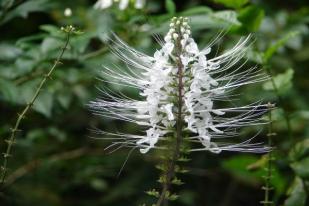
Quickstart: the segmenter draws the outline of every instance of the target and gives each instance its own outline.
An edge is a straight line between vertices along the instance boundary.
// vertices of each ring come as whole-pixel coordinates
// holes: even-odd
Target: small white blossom
[[[238,135],[237,129],[245,126],[261,124],[259,117],[267,111],[267,105],[253,104],[237,107],[219,108],[217,103],[221,101],[229,101],[230,92],[241,86],[263,81],[267,79],[265,75],[254,68],[244,69],[237,64],[245,54],[250,36],[241,39],[233,48],[214,58],[209,58],[211,50],[210,46],[200,50],[192,37],[188,23],[188,18],[172,18],[170,30],[161,42],[162,48],[154,53],[153,57],[144,54],[128,46],[116,36],[114,42],[115,46],[110,48],[120,59],[126,63],[127,69],[123,70],[105,67],[103,71],[104,81],[113,84],[134,88],[139,90],[140,99],[133,99],[121,94],[113,94],[107,89],[102,89],[103,98],[94,101],[90,105],[94,112],[102,116],[133,123],[145,128],[144,135],[101,132],[102,134],[114,136],[115,141],[112,146],[122,145],[123,146],[140,148],[140,153],[145,153],[154,148],[160,148],[158,142],[172,135],[177,121],[183,121],[186,134],[190,134],[188,138],[192,141],[194,146],[190,151],[198,151],[205,150],[217,153],[223,150],[253,152],[264,152],[270,149],[257,143],[251,143],[252,138],[240,143],[233,143],[227,140]],[[179,98],[181,102],[182,107],[179,106]],[[182,66],[182,75],[179,73]],[[195,146],[198,141],[200,146]]]
[[[174,105],[172,104],[171,104],[164,105],[164,111],[167,115],[169,121],[174,120],[175,119],[174,115],[172,111],[172,109]]]
[[[111,7],[113,3],[113,0],[98,0],[94,6],[94,8],[99,9],[105,9]]]
[[[129,0],[120,0],[119,4],[119,8],[120,10],[124,10],[128,7],[129,3]]]
[[[145,5],[145,0],[135,0],[135,8],[138,9],[142,9]]]
[[[112,6],[114,2],[115,3],[118,3],[119,9],[120,10],[125,10],[129,6],[130,0],[98,0],[94,6],[95,9],[106,9]],[[135,7],[137,9],[141,9],[143,8],[145,4],[145,0],[135,0],[134,8]]]
[[[66,8],[64,11],[64,16],[68,17],[72,16],[72,12],[71,8]]]

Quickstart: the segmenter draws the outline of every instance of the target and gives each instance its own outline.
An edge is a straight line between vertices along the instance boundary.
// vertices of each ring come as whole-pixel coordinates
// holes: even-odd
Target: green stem
[[[5,15],[6,15],[8,11],[11,7],[13,3],[8,1],[3,7],[2,12],[0,16],[0,24],[1,26],[3,19],[4,21]]]
[[[4,159],[3,164],[1,168],[2,172],[1,175],[0,184],[1,188],[4,185],[7,173],[8,158],[11,156],[12,148],[16,138],[16,134],[19,130],[19,128],[20,124],[25,117],[27,113],[32,107],[37,98],[41,92],[43,87],[45,83],[51,76],[51,75],[57,66],[60,62],[63,55],[69,43],[70,37],[70,35],[73,30],[73,28],[67,32],[67,35],[65,43],[58,56],[55,62],[47,74],[45,74],[34,94],[30,101],[18,116],[17,120],[14,127],[11,129],[11,133],[10,137],[6,141],[8,145],[7,146],[6,151],[3,155]]]
[[[272,163],[273,159],[271,150],[268,154],[267,159],[267,165],[266,169],[267,173],[265,177],[265,186],[263,187],[264,193],[264,199],[261,203],[265,206],[268,206],[273,204],[273,203],[270,198],[270,192],[273,188],[271,187],[271,183],[270,181],[272,177]],[[275,136],[275,133],[273,133],[272,128],[272,117],[271,110],[273,107],[274,106],[270,103],[268,103],[269,110],[269,125],[267,137],[268,137],[268,144],[271,148],[272,144],[272,136]]]

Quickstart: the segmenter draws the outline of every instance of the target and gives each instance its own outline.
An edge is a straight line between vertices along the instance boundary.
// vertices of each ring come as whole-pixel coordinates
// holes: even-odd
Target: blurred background
[[[170,18],[174,16],[189,16],[194,37],[201,47],[206,46],[222,29],[227,33],[212,49],[219,53],[229,48],[242,36],[253,33],[254,41],[246,57],[248,66],[256,65],[264,71],[272,76],[272,81],[245,87],[238,91],[240,95],[237,104],[241,105],[259,100],[276,103],[277,108],[272,113],[274,123],[273,128],[277,135],[273,137],[274,153],[272,188],[271,196],[276,205],[293,206],[304,206],[309,204],[307,197],[309,192],[309,106],[308,102],[309,74],[307,66],[309,62],[309,5],[307,0],[268,1],[264,0],[148,0],[139,8],[134,0],[125,8],[119,9],[117,2],[108,8],[94,8],[96,1],[84,0],[0,0],[0,152],[4,153],[7,145],[5,142],[18,116],[32,96],[40,81],[52,66],[65,40],[65,35],[60,30],[60,26],[73,25],[83,31],[83,35],[73,35],[61,62],[47,83],[33,107],[23,120],[9,162],[9,171],[4,189],[0,195],[0,206],[115,206],[148,204],[154,201],[144,192],[152,188],[159,188],[158,178],[159,172],[155,167],[156,161],[151,152],[143,155],[136,151],[132,153],[120,174],[119,173],[131,150],[123,149],[113,152],[103,150],[110,142],[91,138],[94,134],[89,130],[94,127],[111,131],[138,132],[136,126],[99,117],[91,114],[85,104],[99,96],[98,86],[104,83],[98,80],[103,64],[121,64],[111,53],[103,42],[108,32],[113,31],[131,46],[151,56],[159,46],[153,35],[163,35],[167,31]],[[180,206],[256,206],[264,198],[263,183],[264,168],[267,162],[265,156],[261,155],[228,152],[219,154],[201,152],[191,154],[191,161],[185,165],[189,172],[181,177],[186,184],[177,188],[179,199],[170,204]],[[247,128],[242,131],[243,137],[252,136],[262,128]],[[138,93],[127,88],[110,86],[110,90],[120,90],[133,96]],[[259,139],[266,141],[267,127],[259,135]]]

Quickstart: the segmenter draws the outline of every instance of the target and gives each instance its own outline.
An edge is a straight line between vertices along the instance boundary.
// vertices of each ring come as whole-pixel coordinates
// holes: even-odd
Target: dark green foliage
[[[100,94],[96,87],[104,83],[99,81],[101,65],[122,65],[111,53],[103,41],[112,30],[132,46],[148,54],[152,55],[159,46],[152,34],[164,34],[168,29],[170,16],[189,16],[193,34],[201,47],[207,45],[224,28],[226,33],[213,48],[211,56],[230,48],[243,35],[253,32],[254,36],[251,49],[247,54],[245,69],[255,65],[273,77],[270,81],[238,90],[236,105],[244,105],[260,99],[277,104],[272,113],[273,121],[273,131],[278,134],[271,139],[274,147],[270,187],[275,188],[269,193],[274,205],[295,206],[308,206],[309,176],[309,106],[308,79],[309,41],[308,37],[309,7],[306,0],[294,1],[290,0],[284,1],[213,0],[209,1],[196,0],[188,1],[172,0],[160,1],[148,0],[145,8],[141,10],[135,9],[131,3],[129,9],[119,12],[117,5],[104,11],[92,9],[95,1],[79,0],[73,1],[51,0],[0,0],[0,154],[5,153],[8,138],[20,111],[28,104],[40,81],[53,64],[63,44],[63,35],[59,29],[67,25],[73,25],[82,30],[84,34],[73,36],[60,64],[20,126],[21,131],[17,132],[16,141],[8,167],[8,175],[5,187],[0,193],[0,206],[98,206],[151,205],[159,195],[159,185],[156,181],[162,172],[166,171],[166,164],[158,164],[158,159],[165,161],[169,159],[156,158],[155,151],[142,155],[137,151],[133,151],[119,176],[117,176],[130,151],[123,149],[114,152],[103,149],[112,142],[90,138],[96,135],[89,131],[94,127],[113,132],[117,131],[140,134],[140,130],[130,125],[92,115],[85,104]],[[264,198],[263,186],[267,156],[261,155],[231,153],[211,154],[204,152],[187,154],[188,148],[183,147],[176,168],[177,176],[172,181],[174,190],[166,194],[168,199],[173,200],[170,205],[185,206],[208,205],[220,206],[259,205]],[[242,129],[242,137],[246,139],[255,135],[263,126]],[[131,97],[138,93],[134,89],[111,86],[111,90],[120,91]],[[256,138],[257,142],[267,142],[267,126]],[[72,9],[72,16],[66,18],[63,13],[67,7]],[[146,192],[149,188],[157,188]],[[159,170],[154,169],[156,164]]]

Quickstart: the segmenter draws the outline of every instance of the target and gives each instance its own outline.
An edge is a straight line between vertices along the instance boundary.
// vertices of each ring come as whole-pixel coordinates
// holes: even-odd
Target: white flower
[[[124,10],[129,6],[130,0],[98,0],[94,6],[95,9],[106,9],[112,6],[114,2],[117,3],[119,3],[119,10]],[[141,9],[143,8],[145,4],[145,0],[135,0],[135,4],[134,5],[136,9]]]
[[[120,0],[119,5],[119,9],[122,10],[123,10],[127,8],[129,4],[129,0]]]
[[[219,108],[217,103],[221,101],[229,101],[230,93],[241,86],[267,80],[266,76],[255,68],[243,69],[243,64],[238,65],[239,60],[245,55],[250,36],[241,39],[233,48],[214,58],[208,58],[212,48],[207,47],[200,50],[192,37],[187,18],[180,17],[171,19],[170,30],[161,42],[162,48],[154,53],[153,57],[144,54],[128,46],[116,36],[114,36],[112,51],[126,64],[127,69],[123,70],[105,67],[102,72],[104,77],[103,81],[109,83],[137,89],[140,95],[139,99],[133,99],[121,93],[117,94],[113,93],[108,89],[102,89],[103,98],[93,101],[90,105],[94,112],[102,116],[128,122],[134,123],[144,128],[144,134],[140,135],[117,133],[110,133],[101,131],[102,134],[114,136],[112,146],[140,148],[140,152],[145,153],[154,148],[161,148],[159,141],[174,136],[177,126],[184,125],[180,130],[190,134],[188,138],[194,144],[190,151],[198,151],[205,150],[217,153],[223,150],[253,152],[264,152],[270,149],[258,143],[251,143],[252,138],[243,142],[235,144],[228,140],[238,135],[237,130],[241,127],[262,124],[259,118],[268,110],[266,105],[254,104],[238,107],[233,103],[231,107],[225,108]],[[183,124],[175,124],[180,122]]]
[[[94,6],[94,8],[99,9],[105,9],[111,7],[113,3],[113,0],[98,0]]]
[[[135,0],[135,8],[138,9],[142,9],[143,8],[145,4],[145,0]]]
[[[173,115],[172,109],[174,105],[172,104],[167,104],[163,106],[164,111],[167,115],[169,121],[176,119],[174,117],[174,113]]]
[[[64,16],[68,17],[72,16],[72,12],[71,8],[66,8],[64,11]]]

